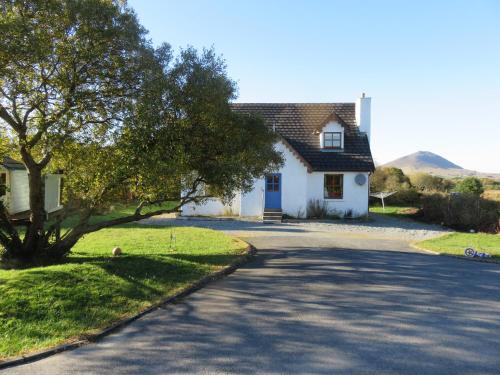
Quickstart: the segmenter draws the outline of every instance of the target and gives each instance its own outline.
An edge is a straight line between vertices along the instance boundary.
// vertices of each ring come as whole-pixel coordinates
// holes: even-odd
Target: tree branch
[[[8,112],[4,107],[4,106],[0,104],[0,118],[1,118],[15,130],[18,134],[22,134],[22,129],[21,127]]]
[[[90,210],[85,217],[83,217],[79,224],[63,235],[62,240],[58,243],[54,244],[54,248],[66,248],[68,244],[73,244],[77,242],[79,238],[86,234],[117,225],[129,223],[163,214],[178,212],[181,207],[191,202],[194,202],[212,197],[208,195],[197,196],[195,195],[198,191],[199,186],[203,181],[202,177],[194,180],[190,190],[182,197],[179,203],[175,207],[168,209],[161,209],[143,214],[140,213],[143,207],[147,205],[160,204],[169,200],[168,198],[150,202],[144,201],[139,204],[133,215],[123,217],[101,222],[94,224],[87,224],[91,214]]]

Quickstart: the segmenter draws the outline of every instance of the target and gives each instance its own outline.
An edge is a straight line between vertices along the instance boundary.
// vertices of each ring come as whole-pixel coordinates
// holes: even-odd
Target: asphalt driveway
[[[263,226],[257,223],[187,222],[183,225],[210,226],[243,236],[260,250],[256,260],[244,268],[175,304],[157,310],[101,341],[30,364],[5,370],[5,374],[100,374],[104,373],[135,374],[386,374],[499,374],[500,364],[500,265],[479,263],[413,252],[408,243],[414,236],[404,224],[392,223],[394,231],[351,231],[326,225],[290,224]],[[435,228],[424,228],[420,235],[428,237]]]

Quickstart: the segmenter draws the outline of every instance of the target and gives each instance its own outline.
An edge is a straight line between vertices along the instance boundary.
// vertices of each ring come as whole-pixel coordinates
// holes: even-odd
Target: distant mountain
[[[426,169],[463,169],[463,168],[440,156],[431,152],[427,151],[418,151],[418,152],[399,158],[384,165],[385,166],[391,166],[403,169],[419,170]]]
[[[463,177],[468,176],[487,177],[496,179],[500,179],[500,174],[490,173],[484,173],[465,169],[458,165],[434,153],[427,151],[418,151],[418,152],[402,157],[382,165],[382,167],[394,167],[402,169],[406,174],[410,174],[419,172],[423,172],[444,177]]]

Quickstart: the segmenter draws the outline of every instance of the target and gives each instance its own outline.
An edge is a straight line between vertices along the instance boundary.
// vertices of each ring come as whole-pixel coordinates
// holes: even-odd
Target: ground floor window
[[[343,174],[324,174],[324,199],[343,199]]]

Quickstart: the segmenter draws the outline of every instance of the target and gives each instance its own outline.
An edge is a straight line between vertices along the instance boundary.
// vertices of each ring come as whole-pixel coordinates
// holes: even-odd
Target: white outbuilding
[[[0,200],[3,201],[9,215],[17,217],[22,217],[29,214],[29,195],[28,174],[24,164],[9,157],[4,157],[0,164]],[[61,203],[62,181],[62,174],[58,173],[49,173],[44,176],[45,186],[45,210],[48,215],[58,211],[63,208]]]

